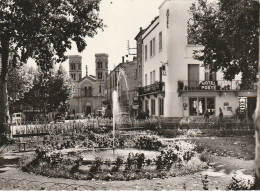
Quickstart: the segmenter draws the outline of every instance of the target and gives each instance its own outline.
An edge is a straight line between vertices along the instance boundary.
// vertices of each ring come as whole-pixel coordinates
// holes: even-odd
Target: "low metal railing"
[[[157,92],[163,92],[165,88],[165,83],[163,82],[155,82],[155,83],[144,87],[140,87],[139,90],[139,95],[147,94]]]
[[[184,80],[182,81],[178,81],[178,91],[222,91],[256,91],[257,85],[257,83],[252,82],[247,84],[243,83],[239,80],[227,81],[223,80],[213,81],[192,81]]]

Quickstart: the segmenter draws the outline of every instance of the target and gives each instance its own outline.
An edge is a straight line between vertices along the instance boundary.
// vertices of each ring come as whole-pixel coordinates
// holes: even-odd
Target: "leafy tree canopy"
[[[0,134],[3,133],[4,125],[8,119],[8,95],[7,91],[8,71],[10,68],[14,67],[19,63],[26,63],[29,57],[35,60],[38,66],[44,71],[52,68],[54,63],[65,61],[66,57],[65,52],[72,47],[72,42],[76,43],[79,52],[83,51],[86,46],[85,37],[92,37],[96,34],[98,29],[103,29],[103,22],[98,16],[100,0],[0,0],[0,48],[1,60],[0,83]],[[9,62],[9,57],[12,52],[13,58],[13,62]]]
[[[201,61],[206,65],[211,65],[211,71],[215,71],[222,70],[224,74],[224,78],[227,80],[231,80],[235,78],[235,76],[241,72],[242,76],[242,83],[247,84],[257,80],[258,50],[259,14],[259,3],[253,0],[220,0],[216,3],[207,3],[207,0],[198,0],[198,2],[193,4],[190,8],[190,12],[192,16],[188,23],[189,38],[193,44],[201,45],[204,47],[199,51],[194,51],[194,58]]]
[[[101,0],[0,0],[0,36],[2,44],[1,49],[6,49],[6,43],[9,47],[9,51],[15,52],[15,56],[19,58],[21,62],[26,62],[29,57],[35,59],[36,63],[44,69],[47,69],[52,67],[53,62],[60,62],[66,59],[65,53],[67,49],[71,49],[72,41],[76,43],[79,52],[83,51],[86,45],[84,38],[87,36],[92,37],[97,33],[97,29],[103,27],[102,20],[98,18],[99,4]]]
[[[68,102],[73,93],[74,89],[74,85],[73,81],[69,77],[64,69],[63,69],[61,65],[58,71],[53,70],[49,70],[48,72],[40,70],[36,72],[35,71],[33,85],[32,89],[26,93],[25,92],[24,98],[20,103],[31,106],[35,109],[36,108],[40,109],[43,112],[55,111],[59,110],[63,112],[65,111],[68,105]]]
[[[28,92],[33,86],[34,75],[34,71],[33,68],[29,68],[25,66],[27,65],[22,65],[24,66],[19,66],[11,68],[10,69],[8,72],[8,81],[7,85],[8,95],[11,101],[14,102],[17,100],[18,100],[24,96],[24,93]]]

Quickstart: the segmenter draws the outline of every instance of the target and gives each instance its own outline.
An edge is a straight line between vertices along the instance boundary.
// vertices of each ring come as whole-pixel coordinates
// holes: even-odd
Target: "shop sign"
[[[167,28],[169,28],[169,10],[168,8],[166,12],[167,24]]]
[[[216,85],[215,81],[202,81],[201,84],[201,89],[204,90],[215,90],[216,89]]]
[[[247,98],[245,97],[240,97],[239,100],[239,110],[240,114],[244,114],[246,110],[246,106],[247,102],[246,104]]]
[[[166,70],[163,70],[162,73],[163,76],[167,76],[167,74]]]

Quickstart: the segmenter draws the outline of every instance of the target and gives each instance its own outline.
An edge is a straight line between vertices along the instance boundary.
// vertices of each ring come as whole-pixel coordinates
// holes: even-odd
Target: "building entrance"
[[[89,102],[86,103],[85,112],[85,116],[89,116],[87,115],[91,114],[91,103]]]
[[[247,102],[248,116],[248,118],[252,120],[253,119],[253,115],[256,108],[256,97],[248,97]]]
[[[239,97],[239,111],[240,117],[241,119],[246,118],[250,120],[254,119],[253,118],[253,115],[256,108],[256,97]]]

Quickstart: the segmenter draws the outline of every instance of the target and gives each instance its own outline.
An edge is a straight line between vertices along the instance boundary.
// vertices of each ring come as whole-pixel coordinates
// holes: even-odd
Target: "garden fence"
[[[2,178],[1,176],[0,183],[0,189],[3,190],[9,190],[13,189],[22,190],[96,190],[95,187],[89,185],[83,184],[85,185],[79,184],[72,184],[53,182],[50,181],[46,182],[38,181],[23,179],[14,179],[16,178],[11,179],[7,178]]]
[[[87,128],[93,128],[97,130],[101,128],[112,129],[113,120],[109,119],[91,119],[77,120],[75,121],[71,120],[64,123],[55,123],[31,122],[27,122],[23,124],[5,124],[5,132],[11,136],[35,135],[36,134],[42,135],[51,134],[56,134],[74,132],[81,131]],[[239,122],[232,120],[226,120],[221,122],[217,121],[203,122],[198,122],[182,123],[175,120],[150,118],[150,119],[141,120],[137,120],[123,119],[116,124],[116,129],[129,130],[138,130],[136,129],[153,130],[158,128],[167,129],[227,129],[232,130],[245,129],[249,129],[253,130],[254,126],[253,122]]]

